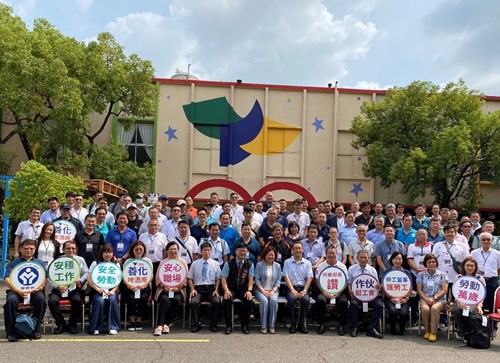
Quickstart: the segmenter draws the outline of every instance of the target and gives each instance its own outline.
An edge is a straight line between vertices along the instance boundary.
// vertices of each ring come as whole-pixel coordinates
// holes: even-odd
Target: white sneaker
[[[94,333],[94,335],[99,335],[99,331],[97,330],[95,330]]]
[[[447,330],[447,328],[445,324],[441,323],[438,326],[438,331],[441,331],[442,332]]]
[[[117,330],[110,330],[109,333],[111,335],[116,335],[118,333]]]

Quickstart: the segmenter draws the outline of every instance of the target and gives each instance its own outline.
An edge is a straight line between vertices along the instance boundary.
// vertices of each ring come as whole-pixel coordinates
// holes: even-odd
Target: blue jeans
[[[108,330],[120,330],[119,306],[118,308],[117,294],[116,293],[108,297],[108,299],[103,299],[102,294],[94,293],[92,297],[92,304],[89,319],[89,326],[87,330],[89,334],[94,334],[94,331],[99,331],[102,329],[103,317],[105,311],[108,318]]]
[[[275,328],[276,321],[277,317],[278,305],[278,297],[279,295],[277,291],[269,300],[258,288],[254,288],[254,294],[259,302],[259,308],[261,320],[261,328],[264,329],[271,328]]]

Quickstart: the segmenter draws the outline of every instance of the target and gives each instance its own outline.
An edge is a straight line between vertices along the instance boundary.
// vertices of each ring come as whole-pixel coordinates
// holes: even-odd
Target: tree
[[[30,207],[35,206],[42,207],[46,205],[48,197],[55,196],[61,200],[65,200],[65,195],[68,190],[81,193],[86,189],[82,178],[75,177],[48,170],[45,166],[35,161],[29,161],[21,164],[21,170],[15,174],[14,178],[9,183],[9,187],[11,195],[5,202],[6,211],[10,218],[17,221],[24,220],[28,218]]]
[[[31,32],[21,19],[13,15],[10,7],[0,3],[0,55],[0,106],[7,116],[1,122],[9,127],[9,131],[0,141],[3,145],[14,136],[19,136],[28,160],[34,159],[59,170],[70,167],[75,171],[87,171],[90,146],[113,116],[145,117],[154,114],[157,101],[156,87],[151,81],[155,73],[150,61],[140,59],[136,54],[126,56],[122,48],[109,33],[99,34],[96,41],[85,44],[62,34],[44,19],[36,19]],[[93,128],[88,117],[91,113],[103,115]]]
[[[118,143],[110,142],[107,146],[103,147],[92,146],[91,155],[90,174],[92,178],[104,179],[125,188],[132,195],[142,192],[149,189],[153,174],[153,169],[148,163],[141,167],[128,159],[128,153],[124,145]]]
[[[367,160],[363,167],[364,176],[378,179],[382,188],[388,188],[400,182],[402,186],[402,192],[407,194],[409,198],[414,199],[429,192],[441,206],[460,205],[465,208],[477,208],[479,201],[477,182],[481,171],[488,170],[493,183],[500,183],[500,112],[484,114],[481,109],[483,101],[477,91],[469,90],[464,82],[450,83],[441,88],[429,82],[416,81],[403,88],[395,88],[388,91],[383,100],[373,103],[364,103],[361,107],[361,113],[353,119],[351,130],[355,137],[352,146],[357,149],[364,148]]]

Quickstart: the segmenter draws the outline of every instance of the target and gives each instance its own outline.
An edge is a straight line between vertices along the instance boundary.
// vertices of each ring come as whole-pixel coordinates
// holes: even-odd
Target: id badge
[[[150,256],[154,255],[154,249],[150,249],[149,251],[148,249],[148,253]]]
[[[280,254],[278,251],[277,256],[276,260],[278,261],[281,261],[282,260],[282,256],[281,253]]]
[[[93,250],[93,244],[91,243],[87,243],[86,246],[86,252],[92,252]]]
[[[123,252],[124,248],[124,243],[120,242],[118,243],[117,244],[117,251],[122,252]]]

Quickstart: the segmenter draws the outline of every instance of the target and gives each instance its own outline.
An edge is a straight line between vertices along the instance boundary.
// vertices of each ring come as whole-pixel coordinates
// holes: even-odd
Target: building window
[[[124,123],[119,123],[119,141],[125,145],[129,154],[130,159],[140,166],[142,166],[146,163],[152,164],[153,156],[153,140],[154,122],[135,122],[128,128],[126,128]]]

